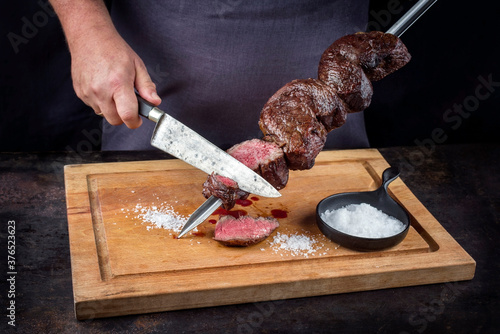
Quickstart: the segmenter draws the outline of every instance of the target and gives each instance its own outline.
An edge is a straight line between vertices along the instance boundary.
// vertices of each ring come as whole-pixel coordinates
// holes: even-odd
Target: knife
[[[153,132],[151,141],[151,145],[170,154],[175,157],[184,161],[208,174],[215,173],[229,178],[237,182],[239,188],[247,192],[266,197],[278,197],[282,195],[270,184],[266,180],[239,161],[188,127],[169,115],[165,113],[136,94],[137,96],[139,108],[139,114],[157,123]]]

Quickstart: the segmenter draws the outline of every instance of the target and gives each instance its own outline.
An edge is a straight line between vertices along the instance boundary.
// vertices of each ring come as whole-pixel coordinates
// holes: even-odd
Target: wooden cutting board
[[[179,160],[91,164],[64,166],[75,311],[77,319],[82,319],[271,300],[473,279],[476,263],[444,229],[411,192],[399,178],[389,186],[390,194],[407,209],[411,217],[411,229],[402,243],[390,249],[376,252],[356,252],[339,246],[322,235],[315,223],[315,208],[320,199],[335,193],[374,190],[380,185],[382,172],[389,166],[376,149],[323,151],[310,171],[291,171],[289,183],[278,200],[251,196],[249,201],[233,208],[255,216],[287,215],[278,219],[281,225],[268,239],[254,246],[243,248],[225,247],[212,239],[217,216],[212,216],[187,237],[176,239],[177,232],[155,226],[148,217],[171,212],[180,217],[187,217],[206,199],[200,194],[206,174]],[[306,250],[290,249],[275,241],[277,237],[298,237],[313,244]]]

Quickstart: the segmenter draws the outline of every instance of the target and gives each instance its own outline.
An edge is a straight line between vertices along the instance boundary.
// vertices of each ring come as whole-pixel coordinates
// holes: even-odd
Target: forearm
[[[138,115],[137,99],[133,88],[144,98],[155,105],[159,104],[161,100],[143,62],[139,57],[119,34],[113,24],[106,6],[102,0],[50,0],[59,18],[65,33],[71,56],[71,70],[75,92],[82,101],[93,108],[98,115],[103,115],[111,125],[118,125],[124,123],[130,128],[139,127],[142,121]]]
[[[64,31],[70,51],[81,41],[87,41],[98,32],[101,36],[109,34],[117,34],[105,4],[102,0],[49,0],[58,16]]]

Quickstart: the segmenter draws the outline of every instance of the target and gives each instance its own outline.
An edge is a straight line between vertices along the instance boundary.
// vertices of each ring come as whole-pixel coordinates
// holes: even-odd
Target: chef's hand
[[[161,100],[157,94],[155,85],[152,81],[142,60],[122,38],[116,30],[103,1],[99,0],[72,1],[67,0],[50,0],[52,5],[57,13],[64,30],[71,55],[71,70],[75,92],[82,101],[94,109],[96,114],[104,116],[110,124],[115,125],[125,124],[132,129],[140,126],[142,121],[138,114],[138,102],[134,91],[134,87],[144,99],[155,105],[160,104]]]
[[[84,43],[72,49],[72,66],[71,70],[75,92],[82,101],[94,109],[97,115],[103,115],[110,124],[117,125],[124,123],[131,129],[137,128],[142,124],[142,120],[138,115],[138,103],[134,90],[134,86],[142,97],[154,105],[158,105],[161,101],[157,94],[155,85],[152,81],[142,60],[117,33],[103,36],[102,31],[99,35],[87,38]]]

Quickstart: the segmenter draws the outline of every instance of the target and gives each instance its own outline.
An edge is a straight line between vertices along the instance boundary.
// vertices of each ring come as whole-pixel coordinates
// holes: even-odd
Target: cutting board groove
[[[88,176],[87,179],[88,188],[91,212],[93,230],[98,257],[98,265],[102,281],[108,281],[112,276],[109,260],[109,254],[106,241],[106,234],[102,216],[101,213],[101,207],[98,192],[98,187],[97,180],[92,176]]]
[[[279,219],[280,227],[266,240],[254,246],[243,248],[225,247],[212,239],[215,226],[208,220],[218,218],[212,216],[198,228],[198,232],[181,239],[175,239],[176,233],[170,230],[155,228],[141,216],[145,211],[156,212],[169,208],[181,216],[187,217],[205,200],[201,194],[201,184],[206,180],[206,174],[178,160],[94,164],[65,166],[66,194],[75,308],[76,318],[82,319],[261,301],[378,289],[472,279],[475,271],[475,262],[430,214],[399,178],[390,184],[389,193],[406,208],[411,217],[411,228],[404,242],[390,249],[376,252],[358,252],[340,247],[323,236],[315,224],[315,207],[322,198],[337,192],[374,190],[380,185],[382,172],[389,166],[377,150],[322,151],[311,171],[291,171],[289,183],[278,200],[251,196],[252,205],[235,207],[255,216],[269,216],[274,208],[287,212],[288,217]],[[272,243],[277,234],[292,236],[297,235],[306,236],[315,241],[316,252],[309,254],[280,249]]]

